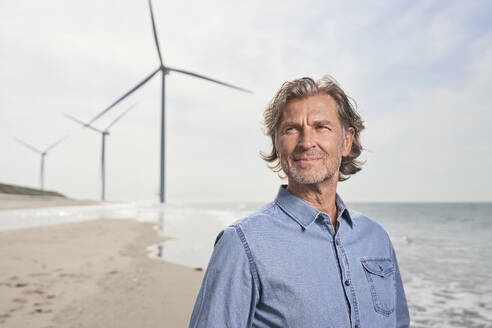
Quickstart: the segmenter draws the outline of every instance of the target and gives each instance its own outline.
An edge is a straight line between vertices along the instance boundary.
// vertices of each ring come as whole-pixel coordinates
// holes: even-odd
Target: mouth
[[[294,161],[295,162],[303,164],[312,164],[317,162],[322,159],[320,158],[311,157],[307,158],[295,158]]]

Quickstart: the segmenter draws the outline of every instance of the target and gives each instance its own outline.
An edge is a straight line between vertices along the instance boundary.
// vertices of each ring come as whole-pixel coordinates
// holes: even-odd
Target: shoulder
[[[293,221],[285,219],[276,203],[272,202],[264,206],[258,210],[243,218],[234,222],[218,236],[222,238],[227,234],[232,234],[233,230],[237,239],[243,246],[247,252],[255,245],[264,243],[265,240],[269,240],[272,236],[281,232],[286,224],[292,224]]]
[[[229,226],[222,230],[217,236],[214,245],[214,247],[209,266],[218,267],[226,267],[230,263],[234,263],[238,264],[238,262],[248,263],[250,254],[244,242],[244,238],[241,238],[235,226]]]
[[[373,254],[370,256],[383,257],[387,258],[394,256],[394,252],[390,236],[383,226],[379,223],[366,215],[356,211],[349,210],[349,212],[353,221],[355,229],[355,235],[360,242],[364,249],[365,254]]]
[[[388,234],[382,225],[375,220],[364,214],[354,210],[348,209],[350,216],[356,227],[359,231],[363,231],[368,234],[382,237],[390,239]]]
[[[264,206],[258,210],[247,216],[239,220],[235,221],[232,225],[239,233],[243,233],[248,234],[252,233],[271,229],[275,222],[279,220],[279,209],[275,202],[273,202]]]
[[[271,224],[271,220],[275,215],[276,209],[275,203],[269,203],[260,209],[245,217],[236,221],[232,224],[221,231],[218,235],[215,241],[215,247],[219,244],[226,244],[237,243],[244,244],[244,233],[259,230],[268,229],[267,226]]]

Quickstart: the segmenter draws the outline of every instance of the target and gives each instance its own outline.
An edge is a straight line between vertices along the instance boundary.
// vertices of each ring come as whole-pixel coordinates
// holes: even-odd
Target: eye
[[[322,130],[326,130],[331,131],[331,128],[329,126],[325,125],[319,125],[318,124],[317,129]]]

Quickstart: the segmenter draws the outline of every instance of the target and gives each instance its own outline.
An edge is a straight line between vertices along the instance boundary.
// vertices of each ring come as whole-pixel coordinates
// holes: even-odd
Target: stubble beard
[[[305,156],[321,158],[322,164],[317,168],[313,168],[309,169],[303,168],[298,165],[296,165],[295,158],[300,156],[301,153],[293,154],[290,160],[285,159],[281,159],[281,163],[282,169],[289,179],[290,180],[298,184],[305,185],[311,185],[321,183],[333,179],[338,172],[341,162],[341,150],[337,159],[330,159],[327,153],[321,150],[314,153],[309,151],[301,154]],[[293,162],[293,166],[289,164]]]

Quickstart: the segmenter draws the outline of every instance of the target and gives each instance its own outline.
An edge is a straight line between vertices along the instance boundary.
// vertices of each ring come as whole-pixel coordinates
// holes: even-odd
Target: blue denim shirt
[[[227,228],[219,234],[194,307],[189,327],[281,327],[310,328],[317,327],[332,328],[349,327],[364,328],[409,327],[409,313],[395,253],[388,235],[381,226],[364,215],[347,209],[338,194],[336,200],[339,214],[336,234],[327,214],[317,210],[281,187],[274,202]]]

